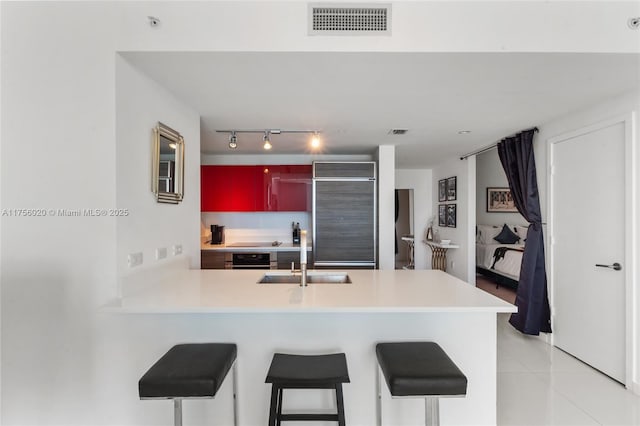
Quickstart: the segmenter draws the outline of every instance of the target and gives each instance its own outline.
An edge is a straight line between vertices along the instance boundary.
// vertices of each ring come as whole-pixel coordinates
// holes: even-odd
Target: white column
[[[378,149],[378,239],[379,269],[395,269],[395,157],[395,146],[391,145],[381,145]]]

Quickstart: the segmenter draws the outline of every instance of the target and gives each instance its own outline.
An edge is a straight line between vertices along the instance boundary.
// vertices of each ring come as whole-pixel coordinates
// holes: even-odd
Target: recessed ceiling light
[[[469,130],[461,130],[457,132],[459,133],[458,134],[464,135],[465,134],[469,134],[472,132]]]

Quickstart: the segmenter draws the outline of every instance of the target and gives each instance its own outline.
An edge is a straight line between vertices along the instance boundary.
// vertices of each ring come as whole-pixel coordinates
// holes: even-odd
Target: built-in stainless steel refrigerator
[[[313,164],[313,254],[315,267],[376,267],[377,242],[376,237],[377,218],[376,213],[377,199],[376,162],[334,162],[320,161]]]

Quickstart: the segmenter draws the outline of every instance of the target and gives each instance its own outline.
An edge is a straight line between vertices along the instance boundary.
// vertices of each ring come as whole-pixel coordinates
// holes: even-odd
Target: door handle
[[[618,263],[616,262],[611,265],[597,264],[594,266],[598,267],[609,268],[618,271],[622,269],[622,266]]]

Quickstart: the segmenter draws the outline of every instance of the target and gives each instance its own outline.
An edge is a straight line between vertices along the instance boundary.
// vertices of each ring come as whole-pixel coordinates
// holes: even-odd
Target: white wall
[[[432,211],[435,216],[435,238],[452,240],[452,244],[459,245],[459,249],[447,249],[447,272],[471,284],[475,284],[475,242],[474,238],[475,232],[475,213],[476,165],[474,156],[462,161],[457,156],[433,169],[432,193],[433,207]],[[438,180],[457,176],[457,197],[455,201],[438,202]],[[456,204],[457,216],[456,228],[438,226],[438,204]]]
[[[199,235],[200,201],[200,116],[190,107],[183,104],[165,89],[133,67],[118,54],[116,62],[116,207],[129,210],[130,215],[117,218],[117,268],[120,275],[128,272],[127,255],[131,253],[143,252],[144,266],[157,262],[155,249],[166,248],[169,259],[173,254],[173,245],[181,245],[185,256],[191,258],[191,268],[200,268],[200,242]],[[179,204],[158,204],[151,190],[151,164],[152,130],[159,121],[180,132],[185,142],[184,200]]]
[[[428,248],[422,241],[425,238],[429,220],[433,217],[433,213],[434,209],[432,199],[432,170],[428,169],[396,169],[395,174],[396,184],[396,188],[403,189],[413,189],[413,202],[415,249],[414,253],[416,269],[431,269],[431,254]],[[437,225],[437,216],[434,223]]]
[[[116,51],[399,51],[454,52],[637,52],[637,33],[629,31],[624,22],[638,13],[634,2],[394,2],[392,37],[306,37],[306,2],[0,2],[2,47],[0,54],[2,87],[0,184],[2,208],[116,208]],[[138,378],[169,346],[177,342],[220,337],[216,330],[204,330],[198,317],[150,315],[118,316],[99,314],[96,308],[117,295],[117,227],[115,217],[48,217],[2,217],[1,283],[2,387],[2,424],[63,425],[116,425],[164,424],[171,419],[171,405],[138,400],[136,385]],[[185,424],[201,424],[205,418],[196,402],[186,412]],[[148,15],[157,16],[163,21],[159,28],[149,28]],[[213,400],[206,407],[227,410],[226,400]],[[453,168],[439,172],[436,177],[460,173]],[[135,244],[146,248],[146,240]]]
[[[377,159],[378,165],[377,169],[378,203],[378,233],[377,237],[378,245],[378,269],[395,269],[395,170],[395,146],[391,145],[383,145],[378,148]]]
[[[95,3],[88,13],[78,13],[79,6],[57,7],[2,2],[2,153],[2,208],[38,208],[45,209],[116,208],[115,83],[115,62],[112,25],[119,19],[111,6]],[[109,363],[97,363],[96,356],[104,331],[96,314],[97,306],[116,293],[116,221],[114,217],[60,217],[47,213],[46,217],[2,217],[2,424],[94,424],[109,411],[101,403],[102,389],[109,389],[113,382],[97,376],[109,369]]]
[[[498,155],[496,148],[476,156],[476,223],[483,225],[503,225],[503,224],[527,226],[527,222],[518,212],[512,213],[486,212],[487,192],[487,187],[504,187],[508,188],[509,185]]]

